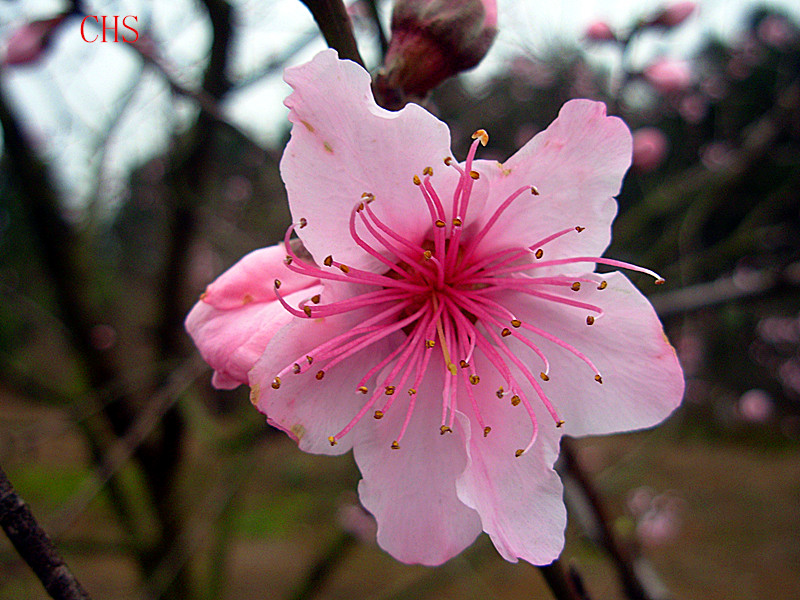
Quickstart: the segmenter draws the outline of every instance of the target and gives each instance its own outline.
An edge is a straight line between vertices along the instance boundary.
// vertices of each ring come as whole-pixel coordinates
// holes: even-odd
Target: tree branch
[[[71,572],[55,548],[49,536],[38,524],[26,503],[18,494],[0,466],[0,524],[16,550],[35,573],[50,596],[56,600],[90,600],[89,596]]]
[[[359,52],[353,32],[352,23],[342,0],[301,0],[309,9],[329,46],[337,51],[340,58],[352,60],[363,67],[364,62]]]

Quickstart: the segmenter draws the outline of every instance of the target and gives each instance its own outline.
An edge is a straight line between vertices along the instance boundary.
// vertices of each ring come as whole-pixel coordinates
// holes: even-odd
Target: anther
[[[282,283],[279,279],[275,279],[274,281],[274,285],[275,289],[279,289],[281,287]]]
[[[433,174],[433,170],[431,166],[427,166],[422,170],[423,175],[432,176]]]
[[[385,387],[385,393],[388,397],[394,394],[396,388],[392,385],[389,385]]]
[[[305,217],[301,217],[299,221],[299,228],[301,229],[307,226],[307,220]]]
[[[310,299],[312,303],[317,304],[321,301],[321,295],[319,294],[312,296],[311,299]]]
[[[281,381],[280,377],[275,377],[272,382],[271,387],[276,390],[280,388],[281,382]]]
[[[524,449],[517,449],[515,453],[515,457],[517,457],[517,458],[523,455],[524,453]]]
[[[380,410],[376,410],[373,415],[374,419],[379,420],[384,416],[384,413]]]
[[[319,370],[316,374],[315,376],[317,380],[321,380],[324,378],[325,374],[324,370]]]
[[[293,259],[292,257],[287,255],[284,260],[284,263],[287,265],[291,265],[293,261]]]
[[[469,364],[464,360],[462,359],[461,361],[460,359],[459,366],[462,368],[468,368]]]
[[[593,378],[600,384],[604,383],[603,382],[602,377],[598,374]]]
[[[391,445],[391,449],[396,450],[400,448],[398,441],[394,440]]]
[[[302,308],[307,317],[309,317],[309,319],[312,315],[312,310],[310,306],[304,305]]]
[[[360,386],[357,388],[357,392],[359,392],[362,394],[367,394],[368,392],[368,388],[365,386]]]
[[[537,249],[534,255],[537,259],[541,259],[543,257],[543,253],[544,254],[542,249]]]
[[[537,187],[535,186],[531,186],[531,191],[532,195],[538,196],[540,193]]]
[[[373,194],[369,192],[363,192],[361,196],[362,200],[365,200],[366,202],[370,202],[374,200],[374,194]]]
[[[419,176],[415,174],[413,177],[413,183],[418,186],[421,185],[421,180]]]
[[[660,278],[655,280],[655,285],[663,285],[665,282],[666,281],[662,278]]]
[[[452,163],[453,162],[453,158],[448,156],[443,159],[443,161],[446,166],[450,166]]]
[[[307,356],[305,357],[309,365],[313,363],[313,357],[309,355],[305,355]]]
[[[299,374],[301,370],[301,368],[299,364],[297,363],[295,363],[292,368],[294,374]]]
[[[440,434],[443,435],[446,433],[452,433],[452,429],[449,426],[443,425],[440,428]]]
[[[408,391],[409,396],[414,396],[417,392],[418,391],[414,388],[409,388]]]
[[[453,220],[453,225],[457,227],[459,227],[463,225],[463,222],[461,218],[457,217],[456,216]]]
[[[545,382],[550,380],[550,378],[546,373],[542,372],[540,374],[540,378]]]
[[[485,439],[491,431],[491,427],[487,426],[485,428],[484,426],[483,433]]]
[[[339,264],[339,269],[346,274],[349,273],[350,269],[347,265],[341,264],[340,266]]]
[[[362,203],[359,203],[357,207],[356,212],[360,212],[359,213],[363,211],[365,207],[365,203],[361,202]]]
[[[324,265],[329,267],[332,266],[333,260],[333,259],[332,255],[328,255],[324,260],[323,263]]]
[[[479,129],[474,132],[471,136],[473,140],[478,139],[480,140],[481,145],[485,147],[488,143],[489,137],[487,132],[483,129]]]
[[[478,180],[480,178],[480,174],[477,171],[473,170],[469,172],[470,177],[474,180]]]
[[[477,385],[480,381],[480,379],[478,375],[472,374],[469,378],[470,383],[473,385]]]
[[[503,328],[503,329],[501,332],[501,336],[504,337],[511,335],[511,331],[507,328]]]
[[[511,403],[513,406],[517,406],[520,404],[521,400],[519,396],[518,395],[514,395],[511,399]]]
[[[521,321],[517,319],[513,319],[512,321],[511,319],[511,323],[514,328],[518,328],[520,327],[522,323]]]
[[[426,348],[430,348],[428,349],[435,347],[435,340],[426,340],[425,344]]]
[[[427,250],[423,252],[423,256],[425,260],[430,260],[432,257],[432,252],[429,250]]]
[[[571,289],[574,291],[578,291],[581,289],[581,285],[580,282],[575,282],[571,285]]]
[[[606,289],[607,285],[607,281],[603,280],[599,285],[597,288],[598,290],[602,290]]]
[[[496,396],[500,399],[504,398],[505,392],[503,388],[504,387],[500,387],[496,392]]]
[[[586,324],[589,325],[593,325],[595,321],[595,319],[592,315],[588,315],[586,319]]]
[[[443,228],[447,225],[446,224],[443,220],[439,219],[437,219],[434,224],[436,224],[434,225],[439,228]]]
[[[585,230],[585,227],[577,226],[576,225],[575,230],[579,233],[580,233]]]
[[[565,421],[563,420],[557,420],[556,422],[556,426],[557,428],[561,428],[565,423]]]
[[[329,435],[328,440],[331,446],[333,446],[337,445],[337,441],[334,436],[330,436]]]

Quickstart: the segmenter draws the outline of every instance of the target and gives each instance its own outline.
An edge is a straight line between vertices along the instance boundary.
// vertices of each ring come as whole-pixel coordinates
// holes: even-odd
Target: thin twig
[[[589,600],[584,590],[580,589],[576,586],[574,578],[568,575],[563,568],[559,559],[550,564],[537,567],[542,575],[556,600]]]
[[[149,404],[139,412],[128,432],[107,449],[102,461],[97,467],[92,477],[88,480],[84,484],[49,521],[49,528],[56,538],[70,527],[77,517],[84,512],[93,499],[100,493],[105,485],[133,455],[159,423],[164,414],[169,410],[182,394],[207,367],[197,355],[193,360],[174,372],[167,384],[152,396]]]
[[[18,494],[0,466],[0,524],[16,550],[35,573],[50,596],[56,600],[90,600],[89,595],[81,586],[55,548],[49,536],[38,524],[26,503]]]

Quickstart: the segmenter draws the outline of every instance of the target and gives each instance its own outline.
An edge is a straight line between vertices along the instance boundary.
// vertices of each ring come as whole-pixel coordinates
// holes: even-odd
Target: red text
[[[95,15],[90,15],[85,17],[81,23],[80,31],[82,39],[88,43],[92,43],[100,39],[101,42],[118,42],[133,43],[137,41],[139,36],[136,26],[138,25],[138,17],[133,15],[127,15],[121,18],[119,15],[109,16],[103,15],[99,16]],[[87,37],[85,26],[88,20],[93,20],[100,29],[102,34],[95,34],[94,37]],[[133,35],[126,36],[127,32],[125,30],[131,31]],[[111,39],[111,32],[113,32],[113,39]],[[120,30],[120,24],[123,30]]]

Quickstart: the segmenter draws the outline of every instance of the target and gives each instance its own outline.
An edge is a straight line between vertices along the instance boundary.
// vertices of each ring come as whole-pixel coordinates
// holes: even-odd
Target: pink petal
[[[269,302],[253,302],[230,309],[219,309],[202,300],[195,305],[187,317],[186,328],[204,359],[215,371],[212,384],[219,389],[233,389],[248,381],[247,373],[260,357],[272,336],[293,318],[273,296],[273,300]],[[287,301],[295,304],[322,290],[322,286],[314,286],[287,296]]]
[[[308,226],[296,232],[319,264],[329,255],[350,266],[383,271],[384,267],[357,246],[349,234],[349,215],[365,191],[374,194],[373,211],[397,232],[421,243],[430,227],[430,217],[421,195],[411,179],[428,165],[444,173],[443,159],[451,154],[448,126],[420,107],[411,103],[399,112],[387,111],[377,106],[371,94],[369,73],[351,61],[339,61],[334,50],[324,50],[309,63],[286,70],[285,79],[295,89],[285,102],[290,109],[292,136],[281,161],[281,173],[287,188],[290,207],[295,222],[306,217]]]
[[[624,174],[630,165],[632,148],[631,135],[626,125],[617,117],[607,117],[604,103],[573,99],[563,106],[557,119],[544,131],[538,134],[501,166],[497,165],[483,173],[490,179],[491,195],[483,218],[488,219],[496,207],[521,186],[535,186],[540,195],[524,194],[508,208],[481,245],[481,253],[489,253],[514,245],[532,245],[559,230],[577,226],[587,228],[579,235],[565,236],[547,245],[545,251],[548,258],[584,255],[600,255],[610,242],[610,226],[618,208],[613,197],[619,192]]]
[[[452,433],[440,434],[440,397],[432,391],[419,396],[407,431],[397,450],[389,448],[401,429],[409,398],[405,392],[379,422],[371,418],[359,432],[353,451],[363,477],[359,485],[359,493],[362,505],[375,516],[378,524],[377,540],[381,547],[401,562],[440,565],[469,546],[481,531],[480,520],[476,512],[462,503],[456,495],[455,482],[467,464],[466,447],[469,425],[464,416],[455,423]],[[437,390],[441,394],[442,385],[438,368],[433,368],[420,386],[420,390]]]
[[[540,299],[519,295],[510,295],[506,304],[522,321],[531,323],[571,344],[591,359],[600,372],[603,383],[598,385],[591,369],[569,352],[535,335],[529,336],[545,353],[551,363],[550,380],[542,386],[565,422],[564,433],[575,436],[618,432],[650,427],[664,420],[679,405],[684,389],[683,374],[674,349],[665,337],[662,326],[647,299],[621,273],[603,274],[609,286],[602,291],[584,283],[579,293],[568,291],[569,298],[601,306],[606,313],[591,326],[586,325],[586,311]],[[540,361],[519,342],[510,344],[534,371]]]
[[[528,396],[538,415],[539,434],[533,447],[520,457],[515,456],[516,450],[526,446],[532,433],[532,425],[523,405],[513,407],[508,398],[481,403],[480,408],[485,424],[491,427],[491,432],[485,438],[476,418],[471,418],[472,432],[468,448],[469,456],[468,466],[457,482],[458,497],[480,515],[483,530],[489,534],[499,553],[507,560],[515,563],[519,557],[536,565],[547,564],[557,558],[563,548],[566,512],[562,498],[562,484],[552,466],[558,455],[560,435],[549,416],[536,402],[535,394],[530,391]],[[503,382],[486,360],[476,356],[475,364],[482,379],[476,389],[485,392],[501,386]],[[472,409],[461,406],[466,413]]]
[[[298,442],[300,449],[312,453],[336,455],[344,453],[352,447],[355,432],[345,436],[333,447],[327,439],[343,429],[369,398],[357,392],[358,382],[368,370],[396,347],[400,334],[395,334],[358,352],[325,373],[320,381],[315,376],[324,364],[313,363],[309,371],[297,374],[290,371],[282,377],[279,389],[273,389],[272,384],[277,374],[294,363],[304,363],[306,355],[322,343],[352,329],[375,314],[375,309],[369,308],[324,318],[310,319],[295,318],[274,335],[249,374],[251,389],[251,400],[268,418],[271,424],[290,433]],[[323,304],[344,298],[359,291],[358,286],[328,284],[322,294]]]
[[[229,309],[241,307],[252,302],[275,301],[274,281],[278,278],[281,282],[280,292],[284,295],[318,284],[318,280],[290,271],[285,264],[286,253],[283,243],[251,252],[243,257],[208,286],[202,296],[204,302],[218,309]]]

